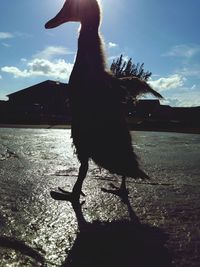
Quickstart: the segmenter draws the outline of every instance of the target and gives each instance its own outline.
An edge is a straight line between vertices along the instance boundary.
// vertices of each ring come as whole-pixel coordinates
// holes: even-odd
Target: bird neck
[[[78,50],[75,63],[74,66],[70,80],[73,77],[80,80],[85,79],[83,80],[90,79],[95,79],[96,76],[96,78],[105,71],[106,66],[104,56],[104,52],[102,39],[99,32],[99,25],[95,24],[91,24],[85,23],[86,24],[81,24],[80,35],[79,34],[78,45]]]

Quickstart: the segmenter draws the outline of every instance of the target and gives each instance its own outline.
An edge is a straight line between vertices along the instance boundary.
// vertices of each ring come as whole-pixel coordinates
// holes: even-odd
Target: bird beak
[[[66,22],[72,21],[76,21],[72,18],[72,1],[70,0],[66,0],[66,1],[63,6],[59,13],[52,19],[48,21],[45,25],[46,30],[47,29],[54,28]]]

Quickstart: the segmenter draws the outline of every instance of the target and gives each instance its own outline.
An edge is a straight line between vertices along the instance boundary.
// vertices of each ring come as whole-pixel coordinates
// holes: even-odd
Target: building
[[[136,106],[136,111],[138,116],[140,117],[147,118],[152,116],[152,114],[153,114],[161,107],[160,102],[158,99],[149,100],[143,99],[145,100],[138,100]]]
[[[6,96],[10,99],[7,102],[6,108],[4,108],[4,118],[1,117],[0,121],[8,121],[8,123],[26,123],[30,124],[41,123],[66,123],[70,121],[70,112],[68,103],[69,95],[68,84],[62,83],[55,81],[48,80],[13,93]]]
[[[17,106],[25,107],[29,109],[35,105],[38,105],[42,107],[43,111],[51,112],[55,111],[56,112],[61,111],[59,110],[63,108],[64,101],[68,99],[68,85],[66,84],[54,81],[47,80],[38,84],[29,87],[19,91],[13,93],[6,96],[9,98],[9,103],[14,105]]]
[[[68,84],[62,83],[55,81],[48,80],[18,91],[8,95],[9,101],[0,101],[0,123],[21,124],[48,124],[52,125],[59,124],[71,124],[71,117],[69,103],[69,89]],[[200,107],[173,107],[165,105],[161,105],[159,100],[155,99],[151,100],[143,99],[134,103],[131,101],[124,103],[124,110],[129,124],[135,128],[136,126],[147,129],[152,127],[157,129],[161,128],[185,127],[189,128],[200,127],[200,123],[199,119],[200,115]]]

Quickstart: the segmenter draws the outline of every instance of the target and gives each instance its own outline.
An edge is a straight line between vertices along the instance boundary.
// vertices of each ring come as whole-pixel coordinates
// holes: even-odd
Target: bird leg
[[[114,185],[115,184],[110,183],[110,186],[115,189],[114,190],[112,189],[108,189],[102,188],[101,190],[104,192],[111,193],[120,197],[123,202],[126,203],[128,199],[128,195],[129,193],[128,189],[126,187],[126,177],[124,176],[123,175],[121,184],[119,188]]]
[[[85,195],[82,191],[82,185],[87,173],[88,169],[88,159],[86,160],[81,161],[81,165],[79,169],[78,179],[77,180],[73,188],[72,193],[78,196],[78,200],[80,198],[80,194],[82,194],[84,197]]]
[[[58,188],[60,192],[55,191],[51,191],[50,194],[53,199],[58,200],[62,200],[69,201],[72,203],[79,202],[80,196],[81,195],[85,196],[85,195],[82,191],[82,185],[87,173],[88,167],[88,160],[83,160],[85,161],[81,161],[81,165],[79,169],[79,172],[77,180],[73,188],[72,192],[69,192],[59,187]]]

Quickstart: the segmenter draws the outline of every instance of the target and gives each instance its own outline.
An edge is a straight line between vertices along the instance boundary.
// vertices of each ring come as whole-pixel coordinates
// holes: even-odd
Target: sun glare
[[[53,0],[51,0],[47,3],[49,4],[47,5],[49,10],[52,10],[54,13],[57,9],[57,11],[60,10],[63,5],[65,1],[66,0],[55,0],[57,1]]]

